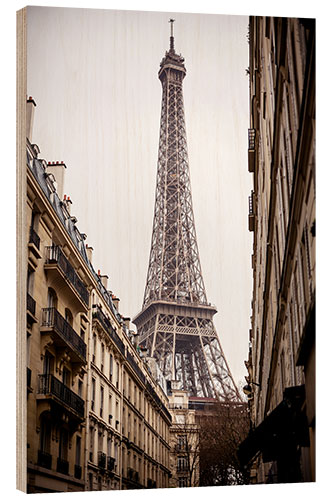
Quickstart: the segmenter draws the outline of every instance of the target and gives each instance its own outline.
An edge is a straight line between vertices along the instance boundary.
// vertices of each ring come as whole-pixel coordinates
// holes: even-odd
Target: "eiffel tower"
[[[221,401],[239,401],[240,397],[227,363],[212,319],[217,310],[214,306],[208,303],[202,275],[195,229],[190,183],[182,86],[186,71],[183,57],[175,52],[174,46],[173,25],[174,20],[170,19],[171,26],[170,47],[160,65],[158,76],[162,85],[162,102],[155,207],[150,257],[142,310],[133,320],[138,332],[140,345],[147,348],[149,356],[154,357],[167,380],[180,380],[182,389],[187,390],[192,397],[215,398]]]

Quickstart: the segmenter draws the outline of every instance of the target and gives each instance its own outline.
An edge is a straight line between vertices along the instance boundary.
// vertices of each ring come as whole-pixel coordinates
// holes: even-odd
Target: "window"
[[[101,344],[101,371],[103,372],[104,367],[104,363],[105,351],[104,344]]]
[[[83,384],[82,380],[79,379],[78,382],[78,394],[82,399],[83,393]]]
[[[63,384],[67,386],[68,388],[70,385],[70,373],[68,369],[64,368],[62,374],[62,380]]]
[[[41,420],[40,433],[40,449],[42,452],[49,453],[50,449],[50,448],[51,426],[49,421],[44,417],[43,416]]]
[[[182,478],[178,478],[178,487],[181,488],[189,486],[187,485],[188,481],[186,477],[180,477]]]
[[[95,379],[92,379],[92,387],[91,404],[91,409],[94,410],[95,395],[96,387],[96,383]]]
[[[116,387],[119,388],[119,364],[117,361],[116,366]]]
[[[93,474],[91,473],[89,473],[89,490],[92,491],[93,489]]]
[[[31,295],[33,294],[34,282],[34,272],[29,266],[28,270],[27,281],[27,292]]]
[[[112,380],[113,368],[113,357],[111,353],[110,355],[110,359],[109,374],[109,379]]]
[[[181,472],[186,471],[188,470],[188,466],[187,459],[186,457],[177,457],[177,472]]]
[[[60,431],[59,442],[59,458],[62,460],[67,460],[68,446],[68,432],[67,430],[62,428]]]
[[[90,454],[89,459],[92,463],[93,462],[94,446],[94,434],[95,430],[94,427],[90,427]]]
[[[186,449],[186,445],[187,441],[186,435],[180,435],[179,437],[178,435],[178,439],[177,446],[178,444],[178,449],[182,450]]]
[[[109,424],[111,424],[112,418],[112,396],[109,392]]]
[[[102,418],[103,414],[104,398],[104,388],[102,385],[100,388],[100,415]]]
[[[73,316],[71,312],[67,307],[65,310],[65,319],[72,327],[73,325]]]
[[[50,374],[52,372],[53,364],[53,356],[47,351],[46,350],[44,357],[43,369],[43,373],[46,375]]]
[[[92,360],[95,364],[96,352],[96,335],[94,332],[93,337],[93,349]]]
[[[80,465],[81,461],[81,438],[82,437],[78,436],[76,438],[76,442],[75,459],[75,465]]]
[[[48,288],[48,308],[50,308],[57,307],[57,295],[55,291],[52,288]]]

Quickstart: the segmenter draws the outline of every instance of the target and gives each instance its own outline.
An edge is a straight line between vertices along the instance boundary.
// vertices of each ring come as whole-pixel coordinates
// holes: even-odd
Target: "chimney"
[[[34,113],[36,105],[36,104],[32,97],[31,96],[27,99],[26,112],[26,136],[31,143],[32,139],[32,133],[33,127]]]
[[[101,281],[105,289],[107,289],[108,283],[108,276],[106,275],[100,275]]]
[[[58,161],[56,162],[48,162],[47,165],[47,173],[49,173],[53,174],[56,180],[57,184],[57,193],[60,199],[64,198],[63,197],[64,177],[65,169],[67,168],[64,162],[62,161]],[[71,202],[69,197],[67,197],[67,200],[69,200],[71,204]],[[68,210],[68,205],[67,208]]]
[[[70,197],[65,194],[63,198],[63,203],[64,203],[68,213],[69,213],[70,216],[71,213],[71,208],[72,202],[70,198]]]
[[[127,329],[129,329],[130,323],[130,317],[123,317],[123,320]]]
[[[119,312],[119,305],[120,299],[118,298],[114,295],[112,295],[112,300],[113,304],[118,312]]]
[[[86,251],[88,258],[89,261],[92,265],[92,257],[93,251],[93,247],[89,246],[88,245],[87,243],[86,246]]]

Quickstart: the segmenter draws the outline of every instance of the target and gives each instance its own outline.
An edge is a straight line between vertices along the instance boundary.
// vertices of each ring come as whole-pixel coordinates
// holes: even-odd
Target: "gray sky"
[[[37,102],[33,138],[41,150],[41,157],[49,161],[63,160],[67,166],[64,191],[73,201],[72,212],[77,218],[80,231],[88,234],[87,243],[94,248],[93,266],[109,276],[109,288],[120,297],[120,312],[133,318],[141,309],[148,266],[154,206],[161,102],[161,85],[157,76],[160,62],[169,46],[169,18],[174,17],[175,50],[184,56],[187,75],[183,85],[191,183],[195,221],[201,263],[208,300],[217,306],[218,312],[214,320],[228,362],[236,382],[242,381],[246,372],[244,361],[248,355],[248,333],[250,326],[252,278],[251,261],[252,235],[247,228],[248,202],[252,179],[247,170],[248,80],[245,71],[248,65],[247,17],[172,13],[28,7],[28,92]]]

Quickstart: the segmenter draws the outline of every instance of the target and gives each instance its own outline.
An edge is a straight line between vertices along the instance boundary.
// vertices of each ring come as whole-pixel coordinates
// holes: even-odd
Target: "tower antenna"
[[[169,22],[171,26],[170,44],[170,50],[173,51],[174,51],[174,43],[173,28],[173,24],[175,21],[175,19],[170,18]]]

